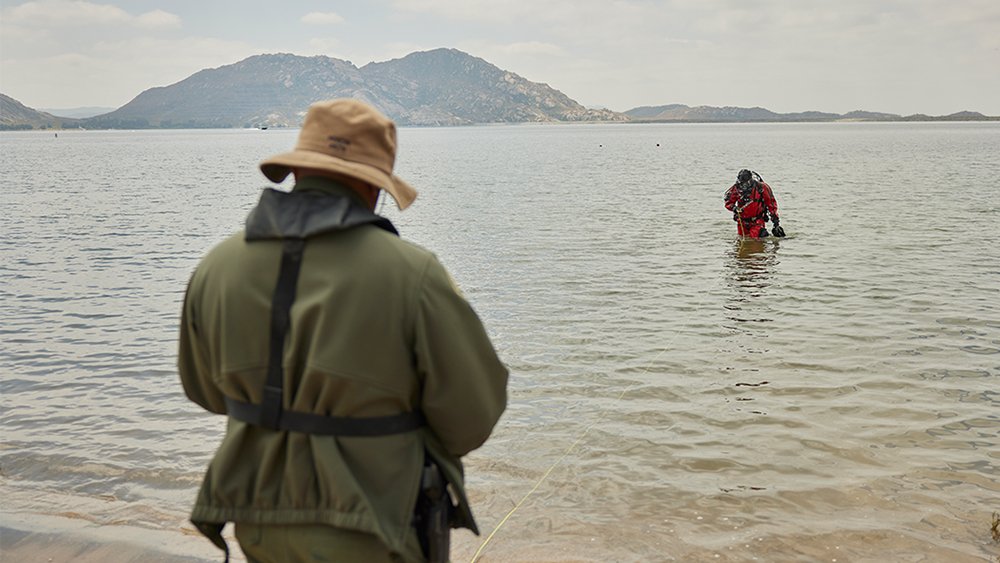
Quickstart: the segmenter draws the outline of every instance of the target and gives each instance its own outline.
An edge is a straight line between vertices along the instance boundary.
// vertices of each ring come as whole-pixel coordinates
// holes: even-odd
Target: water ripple
[[[406,237],[435,251],[469,296],[511,370],[510,405],[492,439],[468,459],[470,491],[481,528],[490,531],[536,484],[540,484],[495,538],[487,557],[517,560],[665,560],[867,560],[880,553],[901,560],[973,560],[987,556],[980,537],[1000,471],[1000,365],[999,246],[992,238],[1000,208],[980,196],[995,180],[991,163],[1000,151],[1000,129],[992,124],[749,124],[737,128],[708,125],[549,126],[402,129],[399,173],[423,191],[405,215],[387,205],[386,212]],[[9,168],[4,198],[5,240],[0,241],[0,422],[5,430],[0,462],[5,482],[135,502],[132,516],[147,522],[150,505],[183,519],[226,422],[186,401],[174,371],[177,314],[185,285],[197,260],[221,238],[238,229],[263,184],[256,162],[292,145],[294,131],[265,137],[236,131],[70,132],[57,139],[29,133],[0,133]],[[787,239],[740,242],[720,199],[735,170],[750,163],[776,188]],[[472,554],[475,540],[456,536],[455,559]]]

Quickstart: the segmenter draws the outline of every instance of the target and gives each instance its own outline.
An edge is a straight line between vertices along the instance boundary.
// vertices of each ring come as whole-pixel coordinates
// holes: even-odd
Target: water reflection
[[[730,286],[743,291],[744,297],[759,297],[770,284],[774,268],[778,261],[777,254],[780,243],[776,240],[741,238],[735,242],[729,253],[727,264],[730,276]]]
[[[741,239],[736,241],[728,254],[725,264],[727,271],[726,284],[730,290],[724,308],[728,311],[727,318],[738,323],[758,323],[774,321],[770,308],[766,306],[766,298],[772,283],[775,268],[779,261],[777,253],[780,243],[776,240],[752,239]]]

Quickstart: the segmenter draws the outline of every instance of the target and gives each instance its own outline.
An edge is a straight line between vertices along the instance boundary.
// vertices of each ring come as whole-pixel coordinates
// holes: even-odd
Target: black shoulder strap
[[[272,305],[269,344],[269,363],[263,393],[260,425],[271,430],[277,430],[282,408],[284,375],[283,370],[284,345],[290,324],[290,310],[295,298],[297,282],[301,266],[304,243],[304,239],[285,239],[283,243],[282,254],[278,279],[272,298]]]
[[[339,417],[292,411],[283,409],[284,366],[284,345],[290,326],[291,308],[296,296],[296,291],[305,243],[301,238],[284,239],[277,283],[272,298],[272,307],[269,342],[269,362],[260,405],[248,403],[226,397],[227,413],[232,418],[275,431],[290,431],[324,435],[355,436],[376,436],[406,432],[418,429],[425,424],[425,419],[420,410],[379,417]]]

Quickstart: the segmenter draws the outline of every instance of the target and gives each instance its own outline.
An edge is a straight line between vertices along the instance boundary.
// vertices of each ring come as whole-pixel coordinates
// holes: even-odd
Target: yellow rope
[[[739,256],[742,254],[744,242],[746,238],[744,234],[742,212],[742,207],[737,206],[736,211],[737,215],[737,219],[739,239],[739,246],[737,250],[737,255]]]
[[[472,557],[469,563],[475,563],[496,534],[505,524],[538,489],[554,470],[584,438],[594,426],[602,420],[608,411],[604,411],[598,418],[586,428],[583,432],[543,474],[531,488],[499,522],[481,544]],[[672,339],[662,347],[656,357],[654,357],[640,375],[644,375],[667,349],[679,333],[675,331]],[[743,234],[742,217],[737,220],[740,239],[740,250],[746,238]],[[620,394],[617,400],[621,400],[634,384],[629,384]],[[737,207],[738,215],[742,210]],[[673,428],[673,424],[665,430]]]
[[[582,440],[593,426],[600,421],[600,419],[590,425],[570,447],[546,470],[542,476],[530,490],[515,505],[494,528],[492,532],[488,535],[472,557],[471,563],[475,563],[489,543],[499,530],[539,487],[547,479],[549,475],[561,462]]]
[[[595,425],[602,421],[608,411],[603,411],[599,417],[586,428],[583,432],[549,468],[543,474],[535,484],[515,505],[501,520],[484,540],[471,559],[469,563],[475,563],[492,539],[500,529],[511,517],[541,485],[553,471],[583,439]],[[666,350],[678,333],[675,332],[673,337],[650,362],[640,375],[644,375]],[[635,383],[628,385],[620,394],[617,399],[619,402]]]

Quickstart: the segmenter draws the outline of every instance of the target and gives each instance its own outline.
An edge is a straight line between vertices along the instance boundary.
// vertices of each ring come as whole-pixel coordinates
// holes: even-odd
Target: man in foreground
[[[181,319],[178,366],[186,396],[209,411],[229,416],[227,432],[207,471],[191,517],[198,529],[229,554],[220,532],[227,521],[235,523],[235,536],[250,561],[445,561],[448,556],[448,528],[461,526],[478,533],[464,490],[461,457],[484,443],[506,406],[506,373],[479,319],[433,254],[401,239],[389,221],[373,212],[381,189],[389,193],[402,211],[417,197],[414,188],[392,173],[396,147],[395,125],[372,107],[352,99],[315,103],[308,111],[295,149],[261,162],[262,173],[277,184],[293,173],[297,182],[291,192],[266,189],[244,229],[219,244],[202,260],[189,282]]]
[[[733,219],[737,222],[738,232],[741,237],[761,238],[769,236],[765,225],[769,217],[772,223],[772,232],[776,237],[785,237],[784,229],[780,227],[776,200],[769,185],[763,181],[758,174],[747,169],[739,170],[736,182],[726,192],[724,198],[726,209],[733,212]]]

